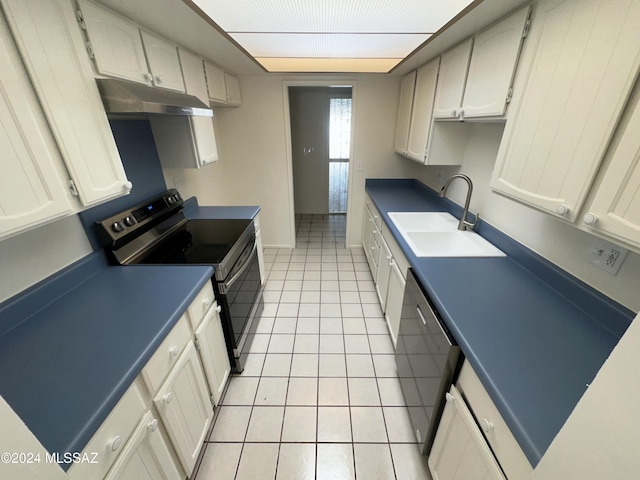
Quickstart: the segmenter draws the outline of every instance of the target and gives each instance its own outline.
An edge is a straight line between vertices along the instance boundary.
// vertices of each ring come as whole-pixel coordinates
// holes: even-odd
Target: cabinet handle
[[[173,399],[173,394],[170,392],[165,395],[164,400],[167,405],[171,403]]]
[[[120,447],[122,443],[122,438],[118,435],[114,437],[110,443],[110,447],[113,452],[117,451]]]
[[[481,422],[481,424],[482,428],[485,433],[490,433],[494,428],[494,426],[492,422],[485,418],[483,418]]]
[[[133,186],[132,183],[133,182],[127,181],[123,183],[124,190],[131,191]]]
[[[419,317],[424,325],[426,326],[427,324],[426,320],[422,312],[418,306],[416,309],[416,310],[419,316]]]
[[[215,309],[217,313],[221,313],[221,306],[220,305],[216,306],[216,309]]]
[[[170,348],[169,352],[172,357],[177,357],[180,352],[180,347],[176,345]]]
[[[203,300],[203,302],[204,310],[207,311],[211,304],[211,299],[207,297]]]
[[[454,398],[452,394],[447,392],[445,395],[445,400],[446,398],[447,403],[452,403],[454,400]]]
[[[158,420],[154,418],[150,423],[148,426],[148,430],[151,432],[155,432],[157,430],[158,426]]]
[[[564,204],[559,204],[556,208],[556,212],[560,215],[565,215],[569,213],[570,209],[569,207]]]
[[[458,117],[458,111],[457,109],[453,109],[451,115],[451,116],[455,118],[456,117]]]
[[[583,222],[588,225],[593,225],[598,222],[598,218],[594,213],[588,212],[590,213],[585,214],[583,218]]]
[[[147,80],[149,82],[153,82],[153,77],[150,72],[149,74],[148,72],[143,75],[145,80]]]
[[[158,84],[162,84],[163,82],[163,77],[159,75],[155,77],[157,85]]]

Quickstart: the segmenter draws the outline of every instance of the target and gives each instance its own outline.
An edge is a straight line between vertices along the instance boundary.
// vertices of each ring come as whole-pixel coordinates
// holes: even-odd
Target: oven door
[[[246,246],[224,281],[214,283],[217,296],[222,304],[222,314],[232,365],[235,371],[239,373],[243,370],[243,364],[252,342],[263,307],[261,279],[257,251],[257,245],[254,237]]]

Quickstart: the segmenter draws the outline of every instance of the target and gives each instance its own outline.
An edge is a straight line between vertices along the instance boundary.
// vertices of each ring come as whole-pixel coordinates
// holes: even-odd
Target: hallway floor
[[[393,348],[366,259],[361,249],[344,249],[346,216],[342,215],[296,215],[297,249],[265,249],[265,261],[268,274],[264,297],[265,306],[244,372],[231,378],[195,478],[199,480],[299,480],[311,479],[360,480],[425,480],[430,478],[424,457],[419,454],[395,371]]]

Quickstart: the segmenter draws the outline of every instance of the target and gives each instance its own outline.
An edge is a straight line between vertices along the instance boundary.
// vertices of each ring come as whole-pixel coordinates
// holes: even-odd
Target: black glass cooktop
[[[204,264],[217,265],[222,263],[238,240],[248,227],[252,224],[252,220],[246,219],[192,219],[153,248],[140,259],[138,263],[143,264]]]

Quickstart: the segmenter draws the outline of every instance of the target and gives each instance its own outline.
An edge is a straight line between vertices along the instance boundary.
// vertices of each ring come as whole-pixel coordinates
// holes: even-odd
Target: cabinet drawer
[[[207,282],[205,286],[201,290],[188,308],[188,315],[191,326],[195,331],[205,317],[211,306],[215,302],[214,294],[211,282]]]
[[[167,336],[146,365],[142,371],[142,376],[144,381],[153,396],[160,387],[185,348],[191,337],[191,332],[187,323],[186,315],[183,315],[176,325]]]
[[[507,476],[510,480],[529,479],[533,470],[515,438],[506,424],[468,361],[465,361],[460,373],[457,383],[458,388],[469,405],[495,455]]]
[[[68,472],[70,480],[85,480],[102,479],[111,467],[132,434],[138,423],[147,409],[142,391],[135,381],[117,404],[83,450],[91,457],[92,453],[97,453],[97,464],[87,463],[79,463],[72,465]]]

